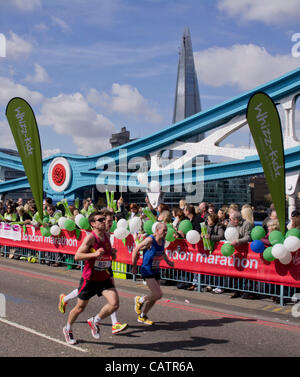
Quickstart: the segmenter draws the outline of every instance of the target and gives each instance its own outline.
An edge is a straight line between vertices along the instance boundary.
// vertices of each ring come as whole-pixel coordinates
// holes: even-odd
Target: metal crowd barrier
[[[235,278],[223,276],[216,276],[190,272],[174,269],[167,269],[161,268],[161,279],[166,281],[173,285],[180,283],[184,283],[194,285],[197,292],[205,291],[207,287],[218,288],[228,291],[238,291],[242,293],[248,293],[257,295],[260,297],[274,297],[281,306],[287,303],[293,302],[293,297],[300,289],[286,286],[267,283],[241,278]],[[46,264],[57,263],[64,265],[69,269],[75,268],[83,270],[83,262],[74,262],[74,255],[39,251],[26,248],[19,248],[7,246],[1,246],[1,256],[14,258],[28,261],[34,263]],[[130,279],[134,281],[141,276],[139,267],[136,275],[132,274],[132,266],[118,262],[113,262],[112,267],[115,278]]]

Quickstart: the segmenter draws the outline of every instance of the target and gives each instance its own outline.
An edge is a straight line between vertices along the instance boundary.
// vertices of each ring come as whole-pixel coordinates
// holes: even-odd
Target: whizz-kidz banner
[[[250,248],[250,244],[238,247],[233,255],[229,257],[222,256],[221,249],[223,242],[216,243],[215,248],[211,254],[204,250],[202,240],[196,245],[189,244],[186,240],[180,239],[169,244],[166,250],[167,255],[175,264],[175,269],[197,273],[220,276],[243,278],[275,284],[280,284],[295,287],[300,287],[300,249],[293,253],[293,259],[289,265],[284,265],[278,261],[268,262],[260,254],[253,252]],[[0,245],[4,245],[14,247],[21,247],[35,250],[51,252],[58,252],[74,255],[88,232],[82,229],[78,238],[75,231],[71,231],[62,230],[60,235],[47,237],[42,236],[39,229],[36,229],[32,226],[26,226],[26,233],[20,225],[12,225],[4,223],[0,223]],[[132,264],[132,251],[135,246],[135,242],[131,233],[126,239],[125,246],[122,240],[117,240],[112,234],[111,239],[113,245],[117,250],[117,261],[126,264]],[[170,268],[163,260],[160,265],[161,268]],[[142,255],[138,261],[138,265],[142,265]]]

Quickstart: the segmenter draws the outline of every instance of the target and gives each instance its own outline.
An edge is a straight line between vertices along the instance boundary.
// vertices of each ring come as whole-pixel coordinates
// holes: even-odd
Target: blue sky
[[[89,155],[104,151],[110,147],[108,140],[112,133],[117,132],[125,125],[130,131],[132,138],[143,137],[170,125],[173,111],[179,48],[184,28],[190,29],[198,78],[202,109],[207,109],[294,69],[300,66],[300,59],[292,56],[292,35],[299,32],[300,0],[99,0],[0,0],[0,32],[6,37],[6,57],[0,57],[0,147],[15,148],[5,115],[6,105],[12,97],[21,96],[31,104],[37,117],[44,156],[61,152]],[[248,137],[245,131],[242,138],[229,139],[227,144],[248,145]],[[300,124],[300,110],[295,114]]]

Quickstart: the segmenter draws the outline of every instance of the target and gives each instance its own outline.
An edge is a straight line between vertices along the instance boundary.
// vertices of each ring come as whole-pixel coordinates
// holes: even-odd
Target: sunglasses
[[[105,218],[99,218],[94,220],[95,222],[98,221],[98,222],[103,223],[105,220]]]

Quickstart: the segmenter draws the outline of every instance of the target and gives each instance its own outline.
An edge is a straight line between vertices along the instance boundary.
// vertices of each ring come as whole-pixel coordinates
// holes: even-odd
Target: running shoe
[[[87,322],[91,329],[91,333],[94,338],[96,339],[100,339],[100,326],[94,322],[94,317],[92,317],[88,319]]]
[[[67,330],[67,329],[66,325],[63,329],[63,333],[65,337],[66,342],[71,345],[74,345],[78,342],[74,339],[72,330]]]
[[[120,332],[126,328],[128,326],[127,323],[122,324],[120,323],[116,323],[116,324],[112,326],[112,333],[115,334]]]
[[[139,300],[141,297],[142,296],[136,296],[135,299],[135,305],[134,307],[136,314],[140,315],[141,314],[141,310],[143,305],[143,303],[140,303]]]
[[[64,302],[65,294],[60,294],[59,298],[59,302],[58,307],[60,312],[64,314],[65,312],[66,307],[67,303]]]
[[[154,323],[153,321],[149,320],[147,316],[142,316],[144,317],[139,316],[138,318],[138,322],[143,323],[149,325],[153,325]]]

